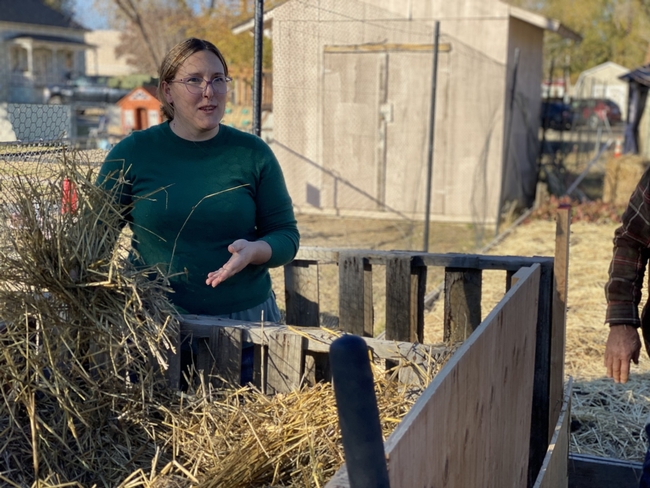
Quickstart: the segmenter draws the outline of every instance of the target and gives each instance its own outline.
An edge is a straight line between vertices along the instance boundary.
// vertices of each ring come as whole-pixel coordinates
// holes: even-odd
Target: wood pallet
[[[530,404],[522,405],[526,421],[515,426],[525,437],[525,448],[518,437],[517,459],[525,452],[525,485],[532,487],[540,472],[564,404],[564,353],[569,237],[570,207],[558,209],[555,257],[493,256],[451,253],[447,254],[365,250],[302,248],[294,261],[285,267],[286,326],[268,323],[263,324],[239,323],[198,316],[183,316],[182,331],[204,340],[199,362],[204,372],[213,372],[230,381],[235,381],[240,373],[242,343],[252,343],[256,349],[256,382],[269,393],[287,392],[303,383],[327,379],[327,354],[329,343],[336,337],[330,332],[319,328],[319,265],[337,264],[339,271],[339,331],[363,336],[376,357],[382,360],[403,361],[408,358],[417,364],[420,358],[448,354],[450,344],[462,341],[466,357],[494,357],[499,348],[487,339],[493,349],[481,349],[481,338],[474,333],[486,325],[481,320],[480,300],[483,270],[505,270],[504,296],[500,306],[514,326],[502,340],[508,342],[512,334],[525,334],[526,346],[518,341],[512,342],[513,351],[525,349],[531,353]],[[447,343],[438,347],[422,345],[427,271],[431,267],[444,267],[444,336]],[[373,338],[372,271],[376,266],[384,266],[386,271],[386,320],[385,341]],[[516,282],[526,275],[527,303],[521,310],[514,301],[505,306]],[[460,386],[466,403],[471,404],[473,396],[485,393],[468,380]],[[534,312],[533,331],[518,331],[516,321]],[[464,356],[456,351],[449,363],[459,363]],[[435,381],[449,374],[448,364]],[[494,363],[510,369],[508,361]],[[507,394],[520,395],[515,388]],[[496,381],[494,394],[500,394]],[[459,433],[450,432],[450,440]],[[513,479],[504,474],[501,479]],[[180,371],[172,366],[169,371]]]

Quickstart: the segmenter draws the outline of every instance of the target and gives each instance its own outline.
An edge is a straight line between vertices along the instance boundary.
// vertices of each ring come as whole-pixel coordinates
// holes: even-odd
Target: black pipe
[[[514,105],[516,94],[517,75],[518,71],[520,51],[518,47],[514,50],[514,65],[508,116],[508,124],[506,127],[504,154],[501,172],[501,185],[499,190],[498,205],[496,220],[495,236],[499,236],[499,231],[504,194],[504,188],[506,181],[506,173],[508,169],[510,150],[512,125],[514,118]]]
[[[436,111],[437,74],[438,60],[439,38],[439,28],[440,22],[436,21],[434,30],[433,63],[430,114],[429,138],[428,145],[427,174],[426,194],[425,207],[424,236],[423,251],[428,253],[429,240],[430,212],[432,185],[433,158],[434,146],[435,115]]]
[[[261,115],[262,93],[262,72],[263,38],[263,24],[264,0],[256,0],[255,4],[254,25],[254,71],[253,94],[253,131],[255,135],[261,136]]]
[[[374,388],[374,381],[366,343],[361,337],[349,334],[337,339],[330,345],[330,364],[349,481],[351,488],[389,488],[389,482],[378,408]]]

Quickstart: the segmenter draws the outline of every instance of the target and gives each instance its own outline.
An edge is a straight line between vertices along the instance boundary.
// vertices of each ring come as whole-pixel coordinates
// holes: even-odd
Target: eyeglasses
[[[232,78],[224,76],[218,76],[209,81],[199,77],[191,77],[175,80],[171,80],[167,83],[179,83],[184,85],[190,94],[201,94],[204,92],[208,85],[212,86],[213,91],[218,94],[224,94],[230,91]]]

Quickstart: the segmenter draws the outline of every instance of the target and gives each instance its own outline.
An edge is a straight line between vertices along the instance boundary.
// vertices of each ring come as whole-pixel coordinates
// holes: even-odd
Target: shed
[[[583,71],[579,76],[573,88],[572,93],[573,98],[607,98],[617,103],[621,110],[623,119],[627,119],[628,89],[628,83],[620,78],[629,72],[629,69],[614,62],[609,61]]]
[[[626,83],[628,91],[627,112],[623,153],[639,154],[647,158],[650,156],[650,127],[649,116],[650,107],[647,103],[647,98],[650,87],[650,63],[627,72],[619,78]]]
[[[427,173],[435,21],[440,21],[440,45],[438,56],[431,209],[431,220],[492,224],[510,201],[524,207],[533,204],[536,185],[543,38],[545,29],[579,42],[580,36],[553,20],[495,0],[424,1],[376,0],[361,2],[353,0],[290,0],[265,13],[265,25],[271,28],[273,41],[273,148],[282,165],[297,212],[421,220],[426,213]],[[251,22],[233,28],[236,33],[253,27]]]
[[[122,133],[126,135],[135,130],[142,130],[161,123],[162,121],[161,105],[156,95],[156,87],[152,86],[142,86],[134,89],[118,101],[117,104],[120,108],[121,112],[121,119]]]

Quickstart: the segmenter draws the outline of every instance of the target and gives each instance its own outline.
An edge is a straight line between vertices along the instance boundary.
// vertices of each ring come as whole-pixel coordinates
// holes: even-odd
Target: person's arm
[[[606,345],[605,354],[605,362],[607,377],[613,378],[616,383],[626,383],[629,377],[631,360],[638,365],[641,347],[641,343],[638,331],[636,327],[629,325],[611,325]]]
[[[605,321],[610,327],[605,353],[605,363],[608,377],[612,377],[617,382],[626,382],[629,376],[630,362],[638,363],[641,346],[638,330],[640,323],[638,308],[641,298],[644,275],[648,260],[650,241],[650,169],[643,175],[631,197],[623,216],[621,226],[615,231],[613,255],[609,269],[609,279],[605,287],[607,306],[607,313]]]

